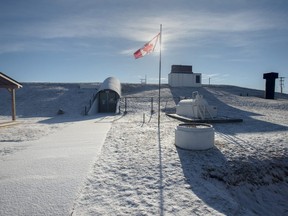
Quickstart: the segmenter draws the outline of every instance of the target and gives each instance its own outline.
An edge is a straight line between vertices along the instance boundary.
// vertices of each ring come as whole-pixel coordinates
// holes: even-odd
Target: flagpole
[[[158,101],[158,127],[160,130],[160,104],[161,100],[160,102],[161,96],[161,53],[162,49],[161,51],[162,47],[161,48],[162,44],[162,24],[160,24],[160,32],[159,43],[160,47],[159,62],[159,90],[158,95],[159,93],[158,98],[159,98]]]

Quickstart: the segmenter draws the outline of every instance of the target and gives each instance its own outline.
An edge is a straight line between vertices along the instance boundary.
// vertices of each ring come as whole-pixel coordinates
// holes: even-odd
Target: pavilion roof
[[[0,88],[5,88],[9,89],[9,88],[11,89],[22,88],[22,85],[18,82],[1,72],[0,73]]]

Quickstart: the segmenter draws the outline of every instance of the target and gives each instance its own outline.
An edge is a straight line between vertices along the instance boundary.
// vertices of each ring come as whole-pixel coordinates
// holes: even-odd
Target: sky
[[[102,82],[108,77],[113,76],[119,79],[122,83],[138,83],[147,76],[147,83],[158,83],[159,71],[159,45],[152,54],[134,60],[133,53],[159,33],[162,23],[161,82],[167,84],[172,65],[193,65],[193,72],[202,73],[202,84],[222,84],[261,89],[265,88],[264,73],[273,72],[279,73],[279,77],[287,77],[284,81],[284,92],[288,93],[288,0],[150,0],[48,0],[0,0],[0,71],[20,82]],[[276,91],[280,90],[280,81],[276,79]]]

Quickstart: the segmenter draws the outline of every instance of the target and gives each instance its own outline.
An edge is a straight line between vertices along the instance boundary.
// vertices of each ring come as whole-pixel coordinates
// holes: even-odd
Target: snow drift
[[[248,89],[232,86],[206,86],[199,88],[173,88],[163,85],[161,92],[161,123],[159,129],[157,122],[157,113],[151,114],[151,97],[154,97],[154,108],[157,107],[158,85],[151,85],[123,84],[122,89],[122,97],[128,96],[127,115],[121,116],[114,121],[110,130],[107,135],[101,154],[95,162],[79,190],[79,194],[71,206],[71,215],[284,215],[288,213],[287,201],[288,187],[288,99],[287,95],[276,94],[276,100],[263,100],[264,91]],[[66,124],[81,120],[81,111],[93,91],[81,89],[71,84],[29,84],[17,92],[17,109],[19,121],[24,122],[12,127],[0,128],[0,144],[1,160],[8,160],[10,154],[21,154],[22,149],[30,146],[20,146],[23,140],[36,140],[57,130],[61,130]],[[174,129],[180,122],[165,116],[165,112],[175,112],[175,106],[181,98],[190,97],[192,91],[198,91],[212,106],[217,106],[219,115],[240,118],[244,119],[243,123],[214,124],[215,134],[215,147],[206,151],[188,151],[177,148],[174,142]],[[0,118],[5,119],[8,115],[1,105]],[[60,107],[66,112],[60,116],[56,114]],[[1,101],[4,96],[0,93]],[[142,114],[146,116],[145,121]]]

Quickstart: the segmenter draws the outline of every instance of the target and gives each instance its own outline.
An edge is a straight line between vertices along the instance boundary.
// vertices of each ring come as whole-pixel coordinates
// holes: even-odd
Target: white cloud
[[[117,10],[106,10],[107,13],[101,12],[101,8],[93,10],[79,12],[78,14],[70,13],[54,16],[48,18],[44,17],[41,19],[10,26],[6,25],[6,29],[2,29],[8,36],[42,39],[47,39],[70,38],[81,39],[90,38],[99,39],[99,41],[111,38],[119,40],[124,39],[134,44],[133,47],[129,47],[125,50],[121,51],[122,54],[126,54],[139,44],[134,42],[146,42],[154,37],[159,31],[159,25],[163,23],[163,47],[167,42],[170,48],[185,46],[200,46],[209,42],[209,41],[221,38],[223,43],[229,44],[229,46],[249,46],[250,37],[243,37],[242,33],[251,33],[264,30],[275,29],[283,26],[276,15],[267,14],[257,11],[242,11],[226,12],[196,11],[185,9],[176,11],[172,9],[162,10],[155,16],[155,10],[149,11],[143,17],[143,8],[141,12],[142,17],[139,17],[139,8],[136,10],[132,7],[125,12]]]
[[[84,13],[75,15],[57,16],[55,18],[37,21],[18,26],[18,30],[14,27],[10,29],[17,32],[17,34],[21,34],[44,38],[79,37],[120,37],[130,39],[136,41],[145,41],[155,35],[159,30],[159,25],[163,23],[164,40],[173,40],[190,37],[196,38],[211,34],[211,32],[227,32],[231,33],[236,32],[246,32],[277,28],[275,17],[268,16],[255,11],[231,12],[225,13],[201,12],[197,12],[189,10],[183,11],[167,11],[157,16],[149,14],[145,17],[135,20],[134,17],[137,17],[137,11],[133,12],[128,12],[127,15],[115,14],[111,11],[104,16],[100,16],[96,14],[91,15],[91,12],[87,15]]]
[[[152,83],[158,83],[159,81],[159,77],[152,77],[147,79]],[[169,79],[165,77],[161,77],[161,84],[163,82],[167,82],[168,80]]]
[[[19,52],[24,52],[28,50],[31,51],[39,51],[43,50],[50,51],[65,51],[65,49],[57,44],[52,44],[47,42],[39,41],[19,41],[15,42],[12,42],[0,43],[0,54],[6,53]]]
[[[135,49],[125,49],[127,50],[123,50],[119,52],[119,54],[124,55],[131,56],[131,54],[132,54],[137,50]]]

